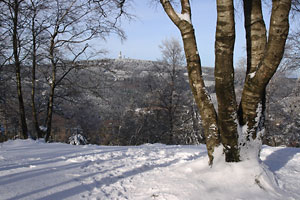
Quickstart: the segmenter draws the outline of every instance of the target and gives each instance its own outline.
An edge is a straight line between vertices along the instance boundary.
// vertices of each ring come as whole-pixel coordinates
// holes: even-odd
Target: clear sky
[[[105,57],[113,58],[117,58],[120,51],[127,58],[150,60],[157,60],[160,56],[160,51],[158,47],[162,40],[172,37],[178,38],[181,41],[179,30],[175,26],[164,12],[160,4],[155,7],[150,5],[150,0],[134,0],[130,12],[136,15],[137,19],[129,22],[125,20],[122,21],[122,26],[127,36],[127,40],[122,42],[118,37],[114,36],[109,37],[106,42],[102,44],[103,48],[110,52]],[[203,66],[214,67],[214,50],[216,18],[216,5],[214,0],[196,0],[191,1],[192,17],[192,22],[195,29],[199,52],[201,60]],[[245,57],[245,35],[243,21],[243,14],[237,10],[241,9],[242,9],[242,5],[236,5],[237,12],[235,17],[236,25],[236,38],[234,62],[237,63],[241,57]]]

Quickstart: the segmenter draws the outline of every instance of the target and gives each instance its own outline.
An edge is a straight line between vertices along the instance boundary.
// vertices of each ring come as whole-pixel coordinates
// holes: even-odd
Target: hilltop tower
[[[122,52],[120,50],[119,54],[118,59],[122,59],[123,57],[122,56]]]

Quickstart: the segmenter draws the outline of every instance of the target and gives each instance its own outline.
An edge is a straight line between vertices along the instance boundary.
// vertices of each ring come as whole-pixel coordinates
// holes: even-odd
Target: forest
[[[52,131],[50,141],[69,143],[69,137],[75,134],[82,134],[90,144],[115,145],[138,145],[146,143],[185,144],[195,144],[204,143],[205,139],[201,125],[201,120],[189,88],[187,73],[184,66],[176,66],[174,75],[172,72],[173,67],[162,61],[148,61],[128,59],[103,59],[99,60],[81,61],[76,63],[76,67],[61,83],[57,88],[54,110]],[[269,86],[268,101],[268,106],[266,122],[266,133],[264,137],[264,143],[273,146],[284,145],[294,147],[299,147],[300,114],[299,81],[295,78],[289,78],[283,73],[279,72]],[[1,107],[1,124],[3,128],[1,132],[2,141],[20,137],[18,110],[18,104],[15,92],[14,72],[7,66],[2,70],[1,89],[2,98]],[[47,65],[44,70],[40,69],[37,74],[36,95],[37,112],[42,126],[46,110],[49,83]],[[28,117],[28,126],[33,137],[37,137],[31,117],[32,111],[30,93],[31,87],[30,69],[21,73],[29,76],[23,79],[25,108]],[[214,100],[215,95],[213,67],[204,67],[204,74],[205,80],[209,92]],[[236,90],[241,90],[243,84],[245,67],[241,61],[236,71]],[[64,73],[63,69],[59,69],[57,74]],[[172,77],[175,84],[172,89]]]
[[[222,57],[222,48],[216,49],[216,66],[199,66],[195,72],[191,64],[201,61],[189,59],[199,56],[195,50],[197,46],[193,42],[183,40],[183,45],[176,38],[163,39],[160,46],[161,57],[154,61],[137,60],[120,57],[116,59],[107,58],[95,59],[93,55],[99,55],[104,52],[89,53],[89,43],[98,38],[104,39],[111,34],[116,34],[125,40],[126,36],[121,27],[121,19],[132,17],[126,1],[66,1],[62,0],[50,1],[37,1],[11,0],[1,2],[1,11],[0,98],[0,111],[1,141],[18,138],[43,138],[49,142],[69,142],[69,137],[80,134],[88,143],[108,145],[138,145],[146,143],[185,144],[207,143],[208,133],[207,120],[215,126],[215,120],[226,123],[226,116],[238,116],[241,127],[247,117],[252,123],[255,118],[242,111],[251,103],[246,94],[253,86],[250,80],[260,74],[255,72],[254,63],[261,62],[251,55],[263,52],[249,49],[250,44],[254,45],[254,36],[247,35],[247,59],[242,59],[234,67],[228,56]],[[255,97],[259,93],[256,106],[262,102],[263,106],[263,114],[266,130],[262,138],[263,143],[273,146],[285,145],[299,148],[300,137],[299,94],[299,80],[293,74],[298,74],[299,64],[299,29],[289,33],[281,36],[287,41],[283,55],[284,42],[275,54],[282,55],[282,60],[278,59],[266,77],[258,79],[257,83],[262,81],[259,91],[251,91]],[[172,4],[161,0],[162,6],[170,18],[183,34],[184,30],[192,29],[192,25],[188,19],[179,15],[174,16]],[[233,34],[232,30],[219,30],[217,25],[216,46],[227,45],[222,38],[226,34]],[[218,110],[208,106],[211,113],[218,113],[212,121],[206,118],[212,114],[203,114],[200,107],[213,104]],[[188,0],[186,4],[182,3],[182,15],[191,16]],[[251,11],[245,3],[244,15],[249,17],[251,12],[262,11],[259,6]],[[298,13],[299,1],[292,1],[292,16]],[[221,83],[222,76],[229,77],[233,67],[235,72],[234,79],[228,78],[227,83]],[[265,35],[259,42],[272,45],[277,43],[270,40],[267,43]],[[246,32],[256,28],[247,26],[251,22],[246,18]],[[223,20],[232,25],[231,18],[223,19],[220,15],[218,23]],[[231,104],[235,105],[233,114],[223,114],[230,111]],[[222,62],[229,63],[224,69],[219,67]],[[220,123],[220,138],[225,130]],[[227,139],[223,137],[224,147]],[[277,74],[271,75],[277,68]],[[267,28],[261,25],[262,30]]]

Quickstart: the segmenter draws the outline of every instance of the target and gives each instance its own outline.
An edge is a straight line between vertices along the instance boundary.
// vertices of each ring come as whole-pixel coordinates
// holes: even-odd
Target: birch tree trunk
[[[203,125],[209,159],[209,164],[212,164],[213,158],[214,149],[220,145],[220,136],[218,127],[217,122],[217,117],[216,112],[212,103],[209,95],[207,92],[202,75],[202,72],[200,58],[197,47],[193,26],[191,22],[191,13],[190,4],[188,0],[181,0],[181,5],[182,9],[181,14],[175,12],[175,11],[169,0],[160,0],[161,3],[165,11],[169,17],[178,28],[180,30],[183,42],[187,65],[190,86],[195,99],[196,103],[199,108],[200,113]]]
[[[26,119],[25,108],[23,98],[22,88],[21,77],[21,65],[19,55],[20,51],[19,50],[20,45],[19,42],[18,28],[19,20],[20,3],[19,0],[14,0],[11,7],[13,15],[12,17],[13,23],[13,39],[12,37],[13,43],[13,52],[15,68],[16,72],[17,90],[18,97],[19,107],[22,136],[25,139],[29,138],[28,137],[28,131]]]
[[[247,74],[242,96],[239,112],[239,124],[244,127],[242,134],[241,146],[246,146],[246,150],[258,144],[261,144],[261,136],[262,132],[258,129],[262,119],[263,114],[263,106],[265,99],[265,91],[267,85],[277,69],[283,56],[285,44],[289,29],[289,13],[291,5],[291,0],[273,0],[272,7],[272,11],[269,30],[268,41],[266,42],[264,23],[262,22],[260,1],[252,1],[252,10],[245,10],[245,16],[249,16],[245,20],[246,29],[247,49],[248,60],[247,69]],[[254,155],[246,155],[249,156],[256,156]],[[247,1],[245,0],[245,6]]]
[[[266,87],[276,70],[282,58],[289,28],[289,13],[291,5],[291,0],[273,0],[272,11],[270,22],[270,28],[267,42],[266,30],[261,7],[261,0],[244,0],[244,10],[247,47],[247,68],[246,77],[239,109],[237,109],[237,105],[234,84],[233,54],[235,39],[234,7],[233,0],[217,0],[217,18],[215,52],[215,74],[216,90],[218,105],[218,115],[215,110],[206,91],[202,75],[201,68],[200,58],[198,54],[194,31],[191,21],[191,10],[189,0],[181,0],[181,14],[176,13],[169,0],[160,0],[161,3],[166,13],[180,31],[184,45],[190,84],[196,102],[200,111],[206,138],[206,142],[210,164],[212,164],[214,150],[222,142],[226,162],[236,162],[253,156],[257,157],[261,143],[261,134],[264,128],[265,93]],[[250,152],[254,152],[254,155],[250,155]],[[251,147],[254,151],[250,150]]]
[[[234,85],[233,52],[234,51],[235,35],[234,6],[232,0],[217,0],[217,23],[216,30],[215,53],[215,84],[218,106],[218,126],[219,126],[222,143],[224,147],[225,159],[229,162],[235,162],[239,161],[238,137],[237,108],[236,98],[235,94]]]

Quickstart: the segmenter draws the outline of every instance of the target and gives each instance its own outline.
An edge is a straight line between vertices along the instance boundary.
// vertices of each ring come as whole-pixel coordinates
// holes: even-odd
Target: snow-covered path
[[[264,147],[261,158],[271,171],[275,173],[277,179],[272,180],[272,176],[265,166],[261,168],[244,161],[239,164],[228,164],[222,163],[212,168],[207,167],[207,159],[205,146],[169,146],[158,144],[133,147],[112,147],[91,145],[77,146],[56,143],[50,144],[28,140],[17,140],[0,144],[0,199],[29,199],[104,199],[155,199],[160,200],[165,199],[169,200],[206,199],[237,199],[242,200],[251,199],[300,199],[300,149]],[[270,187],[277,181],[279,188]],[[268,173],[264,176],[264,170]],[[271,181],[265,178],[269,176]]]

